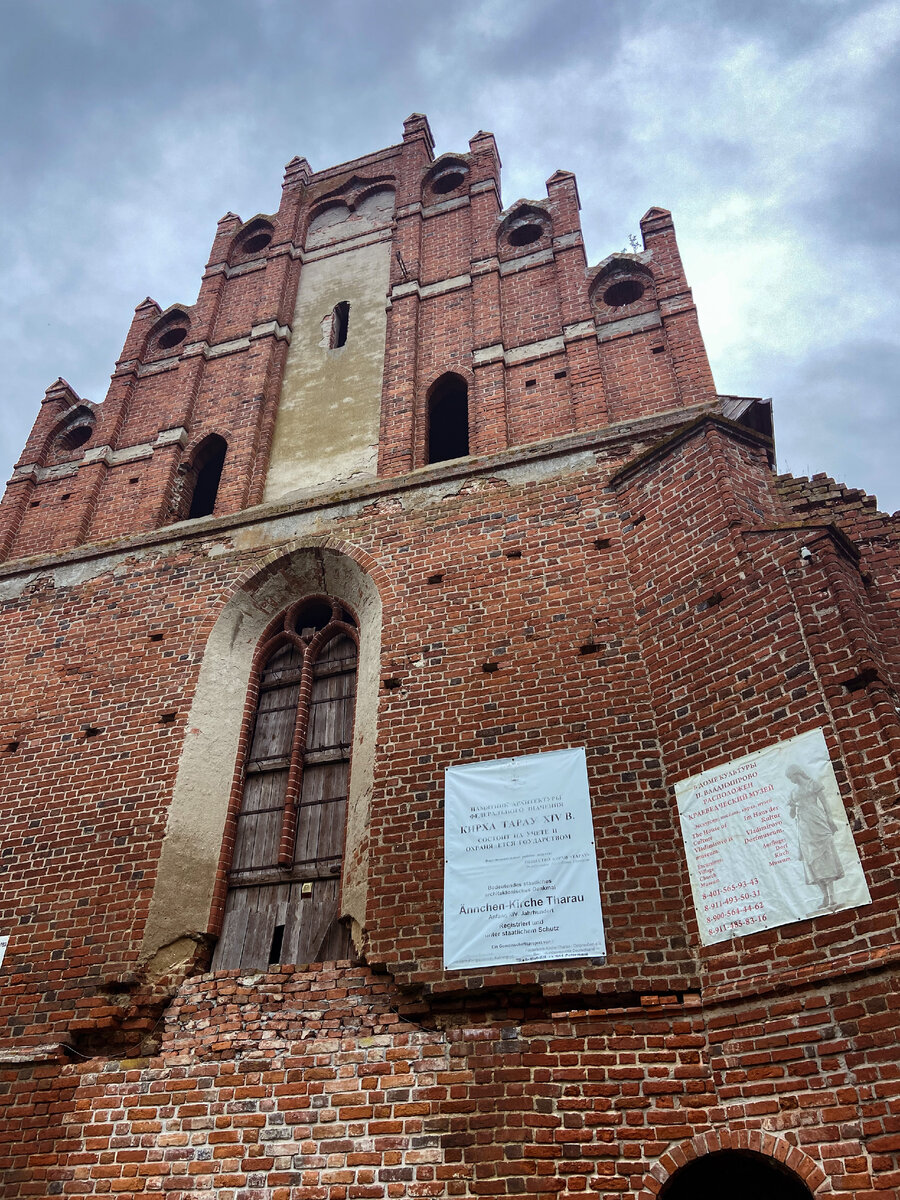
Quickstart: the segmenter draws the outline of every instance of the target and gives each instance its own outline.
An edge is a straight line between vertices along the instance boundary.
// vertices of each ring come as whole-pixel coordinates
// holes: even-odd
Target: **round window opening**
[[[168,349],[176,347],[184,341],[187,336],[187,329],[183,327],[176,327],[166,331],[159,337],[158,342],[159,347],[163,349]]]
[[[515,227],[508,233],[508,240],[511,245],[518,247],[529,245],[539,240],[544,234],[544,226],[537,222],[530,222]]]
[[[432,183],[432,188],[433,192],[443,195],[455,190],[463,184],[465,179],[465,174],[462,170],[456,169],[451,169],[436,177]]]
[[[320,631],[332,620],[333,608],[331,604],[323,600],[313,599],[304,604],[296,619],[296,626],[301,632],[309,630]]]
[[[603,294],[603,299],[606,304],[612,307],[621,307],[635,302],[643,296],[646,287],[636,279],[625,279],[612,284]]]
[[[64,433],[61,439],[61,445],[66,450],[74,450],[79,448],[89,441],[93,432],[91,425],[79,425]]]
[[[260,252],[268,246],[273,238],[270,232],[260,232],[253,235],[244,242],[241,248],[243,252],[252,254]]]

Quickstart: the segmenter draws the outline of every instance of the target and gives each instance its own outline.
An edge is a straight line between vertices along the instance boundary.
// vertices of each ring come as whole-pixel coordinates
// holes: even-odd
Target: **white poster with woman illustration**
[[[679,782],[675,788],[701,942],[708,944],[869,903],[870,896],[821,728],[813,730]]]

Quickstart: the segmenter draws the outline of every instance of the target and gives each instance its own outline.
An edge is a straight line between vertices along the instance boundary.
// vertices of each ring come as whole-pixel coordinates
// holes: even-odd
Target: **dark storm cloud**
[[[0,452],[7,466],[22,446],[46,384],[61,373],[84,395],[100,400],[135,306],[148,292],[163,304],[193,301],[218,217],[230,208],[245,218],[278,206],[282,164],[299,152],[318,170],[400,139],[402,119],[415,110],[427,112],[441,150],[463,150],[477,128],[495,131],[504,163],[504,201],[545,195],[544,182],[558,166],[577,171],[589,257],[593,262],[622,247],[650,204],[671,207],[721,390],[775,395],[781,457],[819,469],[865,462],[868,422],[848,428],[830,380],[857,381],[885,422],[861,482],[885,491],[871,476],[897,432],[885,384],[896,346],[897,271],[885,266],[885,251],[896,243],[893,196],[898,95],[895,61],[900,5],[891,2],[659,0],[466,0],[442,7],[419,0],[337,0],[325,6],[290,0],[182,0],[170,6],[136,0],[33,0],[1,4],[5,35],[0,51],[0,100],[8,117],[0,132],[5,168],[0,185],[7,237],[0,265],[0,353],[6,369],[0,406]]]
[[[846,147],[841,159],[825,177],[820,193],[806,197],[802,210],[802,217],[824,235],[848,243],[877,244],[886,249],[900,249],[900,223],[897,219],[896,197],[900,180],[900,141],[896,135],[900,125],[900,90],[897,85],[900,74],[900,55],[894,54],[874,76],[866,95],[867,118],[871,133]]]

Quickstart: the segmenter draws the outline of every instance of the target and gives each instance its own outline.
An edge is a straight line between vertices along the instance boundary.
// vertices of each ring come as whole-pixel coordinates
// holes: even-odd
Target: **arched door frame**
[[[722,1130],[700,1134],[673,1147],[661,1156],[645,1178],[635,1200],[657,1200],[664,1186],[676,1173],[693,1160],[720,1151],[751,1151],[774,1160],[787,1168],[800,1179],[814,1196],[825,1192],[828,1179],[820,1165],[806,1153],[782,1138],[760,1131],[745,1130],[732,1132]]]

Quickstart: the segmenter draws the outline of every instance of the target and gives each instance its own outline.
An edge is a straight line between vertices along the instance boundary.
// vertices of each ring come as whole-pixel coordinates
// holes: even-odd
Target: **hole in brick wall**
[[[71,493],[67,492],[60,496],[61,501],[66,501],[71,498]]]
[[[160,723],[164,724],[168,724],[172,723],[176,720],[177,714],[176,712],[167,712],[160,715]]]
[[[135,980],[110,978],[104,981],[102,985],[102,990],[108,994],[117,995],[127,995],[134,991],[135,987]]]
[[[149,640],[152,642],[161,642],[164,636],[162,632],[153,632],[149,634]]]
[[[522,551],[519,549],[512,549],[505,552],[506,557],[509,559],[520,559],[522,556]]]
[[[664,353],[665,346],[656,346],[652,348],[652,354],[660,354]]]
[[[162,349],[168,349],[173,348],[179,345],[186,339],[188,331],[186,327],[178,326],[165,331],[158,339],[158,346]]]
[[[707,596],[701,603],[700,607],[703,609],[709,609],[717,606],[721,604],[724,598],[722,592],[716,591]]]
[[[465,172],[458,168],[454,168],[437,176],[432,183],[432,189],[435,193],[443,195],[448,193],[460,187],[464,182],[466,177]]]
[[[40,506],[40,501],[33,501],[29,504],[31,508],[35,508]]]
[[[241,247],[241,250],[246,253],[258,253],[267,247],[273,238],[270,232],[261,232],[252,236],[245,241]]]
[[[102,732],[101,728],[94,725],[87,724],[82,726],[81,728],[85,738],[92,738],[97,736]]]
[[[187,517],[193,519],[213,514],[228,447],[224,439],[216,434],[212,434],[203,441],[196,451],[191,469],[194,480]]]
[[[567,370],[561,370],[554,373],[554,379],[561,379],[567,377]]]
[[[493,673],[499,671],[499,664],[496,662],[486,662],[482,664],[482,670],[486,673]]]
[[[621,307],[635,302],[643,296],[645,289],[642,283],[634,279],[623,279],[611,285],[603,294],[603,301],[611,307]]]
[[[596,549],[601,550],[609,549],[612,543],[610,538],[606,537],[595,538],[594,545]]]
[[[536,379],[530,379],[525,381],[525,388],[531,388],[535,386],[537,382]]]
[[[443,581],[444,577],[443,573],[434,573],[436,574],[429,575],[427,579],[427,583],[431,585],[439,584]]]
[[[5,749],[7,753],[14,753],[18,750],[20,746],[20,742],[17,740],[12,740],[6,743]]]
[[[878,671],[874,668],[870,667],[864,669],[856,675],[847,680],[843,681],[843,686],[847,691],[851,693],[862,690],[879,679]]]
[[[632,526],[636,526],[644,522],[645,518],[646,519],[644,514],[638,514],[633,518],[632,522]]]
[[[512,228],[508,235],[508,242],[515,247],[520,247],[534,243],[542,237],[544,232],[543,225],[538,222],[528,222]]]
[[[596,654],[600,652],[603,648],[602,644],[593,642],[583,644],[579,648],[579,655],[583,656]]]
[[[348,301],[340,301],[335,306],[332,312],[332,321],[329,345],[331,349],[342,348],[346,343],[348,334],[350,305]]]
[[[390,690],[395,690],[401,686],[401,680],[395,676],[387,677],[383,680],[383,688]]]
[[[130,485],[131,484],[137,484],[139,481],[139,477],[130,477],[128,481]]]

